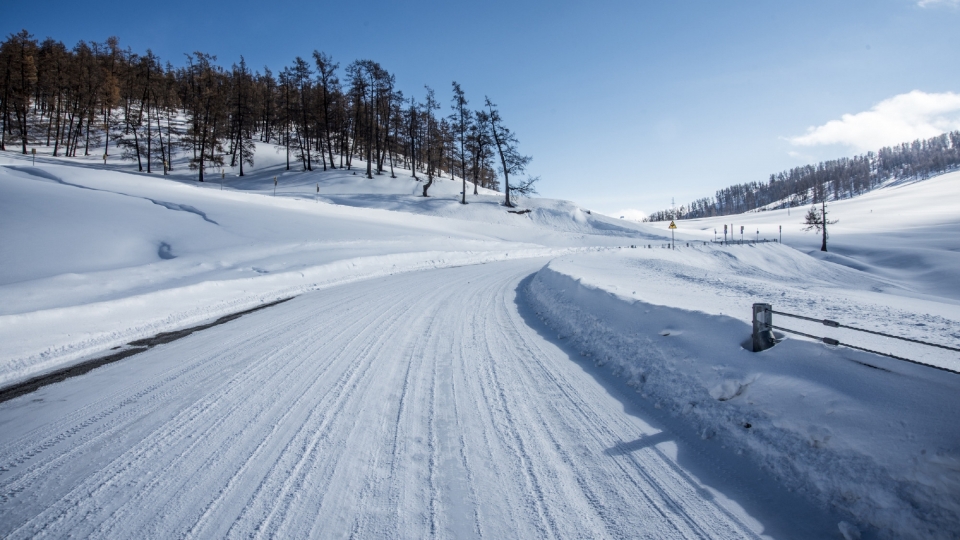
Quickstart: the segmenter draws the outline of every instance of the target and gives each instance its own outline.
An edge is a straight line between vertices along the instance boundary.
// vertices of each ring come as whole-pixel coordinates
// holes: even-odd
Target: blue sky
[[[480,3],[426,1],[274,2],[243,0],[230,3],[170,0],[161,3],[104,1],[87,5],[57,0],[37,4],[3,1],[0,29],[5,35],[25,27],[39,39],[51,36],[71,46],[81,39],[101,41],[111,34],[138,53],[150,48],[162,58],[180,65],[184,53],[198,50],[215,54],[226,67],[243,55],[251,67],[268,66],[276,72],[298,55],[308,57],[315,48],[329,53],[344,66],[356,58],[374,59],[393,74],[404,93],[423,98],[425,83],[447,102],[451,80],[460,82],[473,106],[480,107],[486,94],[500,106],[504,120],[519,136],[522,151],[534,157],[528,172],[542,177],[540,195],[574,200],[589,208],[613,214],[629,209],[651,211],[711,194],[730,183],[765,180],[770,173],[801,164],[857,153],[878,141],[897,141],[939,129],[960,129],[960,71],[957,66],[960,43],[960,0],[903,0],[771,2],[644,1],[544,2],[498,0]]]

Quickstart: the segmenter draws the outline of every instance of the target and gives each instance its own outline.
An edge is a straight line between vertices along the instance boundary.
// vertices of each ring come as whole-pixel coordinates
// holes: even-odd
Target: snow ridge
[[[754,354],[740,347],[750,334],[750,325],[730,317],[692,312],[630,300],[549,266],[543,267],[529,283],[527,297],[540,317],[574,347],[595,358],[598,367],[606,364],[640,394],[673,416],[696,425],[702,437],[747,453],[783,480],[784,484],[850,516],[854,521],[889,538],[953,538],[960,529],[960,505],[954,497],[960,487],[960,464],[954,444],[960,437],[958,428],[945,425],[960,409],[949,395],[960,390],[960,379],[935,379],[913,366],[880,361],[874,355],[861,355],[791,339],[764,353]],[[887,435],[856,432],[850,426],[870,414],[888,417]],[[898,440],[911,423],[927,424],[908,434],[923,450]],[[873,369],[851,362],[850,358],[869,361],[882,369]],[[871,453],[870,446],[877,444],[896,447]],[[819,409],[824,402],[830,408],[822,416]]]

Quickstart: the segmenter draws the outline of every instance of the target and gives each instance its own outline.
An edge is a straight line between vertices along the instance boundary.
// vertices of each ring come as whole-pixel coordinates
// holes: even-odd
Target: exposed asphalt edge
[[[76,364],[0,389],[0,403],[31,393],[45,386],[84,374],[99,367],[112,363],[148,350],[153,347],[180,339],[193,333],[226,323],[248,314],[289,301],[295,297],[290,297],[257,306],[253,308],[223,316],[212,322],[170,332],[163,332],[150,337],[133,341],[127,344],[128,348],[100,357],[95,358]]]

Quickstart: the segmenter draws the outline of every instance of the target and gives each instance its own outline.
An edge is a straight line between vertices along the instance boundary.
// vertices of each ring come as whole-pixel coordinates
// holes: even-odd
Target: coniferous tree
[[[475,195],[479,187],[499,188],[493,158],[499,154],[509,192],[526,192],[531,184],[510,185],[510,174],[516,174],[529,160],[509,148],[516,140],[489,111],[470,112],[463,90],[455,83],[451,116],[440,118],[435,94],[430,89],[423,105],[394,89],[395,77],[373,60],[359,60],[346,67],[348,89],[341,88],[337,72],[339,66],[326,55],[315,50],[313,58],[317,73],[299,56],[275,78],[269,69],[251,75],[244,58],[225,72],[213,56],[199,52],[187,55],[184,67],[163,64],[149,49],[142,55],[121,47],[114,36],[102,43],[82,41],[70,49],[49,37],[40,45],[25,30],[0,42],[0,148],[13,139],[24,153],[32,143],[51,145],[53,154],[74,157],[102,146],[105,160],[110,153],[110,142],[122,150],[122,157],[137,161],[138,169],[151,173],[159,161],[166,175],[173,167],[176,151],[188,152],[190,166],[203,182],[209,166],[222,166],[225,158],[244,175],[246,166],[253,163],[254,138],[286,148],[288,170],[291,151],[307,171],[312,170],[313,155],[319,151],[324,167],[345,166],[350,169],[352,157],[365,158],[368,179],[389,167],[392,178],[397,164],[409,167],[414,178],[422,171],[427,177],[423,192],[426,196],[436,177],[461,175],[463,192],[460,203],[466,203],[466,176],[472,176]]]
[[[435,110],[439,110],[440,106],[436,99],[434,91],[430,87],[425,87],[427,91],[423,112],[424,119],[426,154],[426,171],[428,178],[427,183],[423,185],[422,196],[428,198],[428,189],[432,186],[437,166],[439,162],[442,145],[442,139],[439,127],[433,113]]]
[[[466,204],[466,145],[467,135],[471,128],[472,120],[471,110],[467,109],[468,102],[460,85],[455,81],[452,83],[454,96],[452,106],[453,112],[450,117],[459,147],[458,162],[462,181],[461,204]]]
[[[226,112],[226,98],[222,70],[211,63],[217,59],[205,53],[195,52],[192,57],[188,57],[187,78],[188,94],[184,104],[190,119],[190,127],[188,131],[194,151],[193,157],[190,161],[190,167],[199,171],[199,181],[204,182],[204,174],[206,166],[223,166],[223,148],[224,124]]]
[[[498,111],[488,97],[487,97],[485,103],[489,113],[491,131],[501,163],[501,169],[504,179],[504,191],[505,195],[504,206],[513,207],[510,196],[511,190],[509,175],[522,173],[531,160],[531,156],[524,156],[519,153],[518,148],[519,143],[514,133],[503,125]],[[524,189],[529,189],[537,179],[530,179]]]
[[[478,195],[478,186],[482,185],[489,188],[497,189],[484,182],[486,172],[493,169],[488,165],[493,157],[492,147],[493,141],[490,132],[489,114],[485,111],[479,110],[474,112],[475,121],[470,125],[466,142],[466,146],[470,156],[469,160],[474,187],[474,195]]]
[[[0,55],[3,90],[1,111],[4,135],[0,135],[0,149],[5,149],[5,138],[20,139],[22,153],[27,155],[27,146],[30,137],[29,128],[29,117],[31,102],[37,80],[36,54],[38,46],[37,41],[25,29],[18,33],[10,35],[0,47]]]
[[[311,133],[310,129],[313,122],[311,121],[312,111],[311,106],[312,70],[307,62],[302,58],[298,56],[295,60],[290,72],[297,99],[293,102],[297,112],[292,117],[297,136],[296,141],[299,154],[304,170],[312,172],[312,160],[310,142]]]
[[[317,68],[317,73],[321,97],[321,113],[323,125],[323,133],[328,153],[330,168],[335,169],[333,154],[333,146],[331,136],[331,107],[335,105],[333,96],[340,91],[339,86],[339,81],[335,74],[339,64],[334,62],[330,56],[314,50],[313,55]],[[326,160],[324,160],[324,170],[326,170]]]
[[[814,230],[822,235],[822,240],[821,251],[827,252],[827,240],[828,238],[827,225],[837,223],[837,220],[828,220],[828,214],[826,210],[826,203],[825,199],[821,199],[821,208],[819,212],[814,204],[806,213],[804,224],[808,226],[803,228],[804,231]]]
[[[233,146],[233,151],[231,157],[231,167],[236,166],[239,160],[239,176],[244,176],[243,163],[253,166],[254,162],[255,144],[253,139],[254,105],[253,79],[245,63],[245,59],[241,55],[240,64],[233,66],[233,102],[231,106],[231,127]]]

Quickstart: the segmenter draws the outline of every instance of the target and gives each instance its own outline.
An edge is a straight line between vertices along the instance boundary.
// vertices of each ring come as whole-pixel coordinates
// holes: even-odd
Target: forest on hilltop
[[[924,140],[917,140],[849,158],[842,158],[794,168],[770,176],[768,182],[752,182],[734,185],[717,191],[714,197],[701,198],[679,208],[662,210],[651,213],[644,221],[662,221],[738,214],[750,211],[759,211],[801,206],[826,200],[838,200],[852,197],[874,189],[889,180],[926,178],[960,168],[960,131],[954,131]]]
[[[135,160],[141,172],[172,171],[175,156],[182,152],[189,154],[189,166],[203,182],[205,170],[228,163],[232,167],[253,165],[257,140],[286,149],[288,170],[293,166],[302,170],[352,168],[354,157],[365,161],[368,178],[397,166],[428,177],[423,196],[435,176],[458,174],[464,181],[464,203],[467,180],[480,187],[499,190],[502,177],[508,207],[511,193],[533,193],[534,178],[510,185],[510,176],[520,174],[532,158],[519,154],[516,135],[503,125],[497,106],[487,98],[481,108],[471,110],[462,87],[454,81],[451,114],[444,116],[433,90],[426,86],[425,99],[420,102],[396,89],[394,76],[373,60],[356,60],[343,68],[324,52],[316,51],[307,59],[299,56],[278,72],[251,70],[242,57],[228,69],[217,65],[216,57],[199,51],[188,55],[183,67],[162,61],[149,49],[142,55],[122,48],[115,36],[101,43],[80,41],[72,49],[50,37],[40,42],[24,30],[0,42],[0,151],[12,145],[25,154],[29,145],[51,146],[53,156],[90,155],[91,149],[119,149],[123,158]]]

